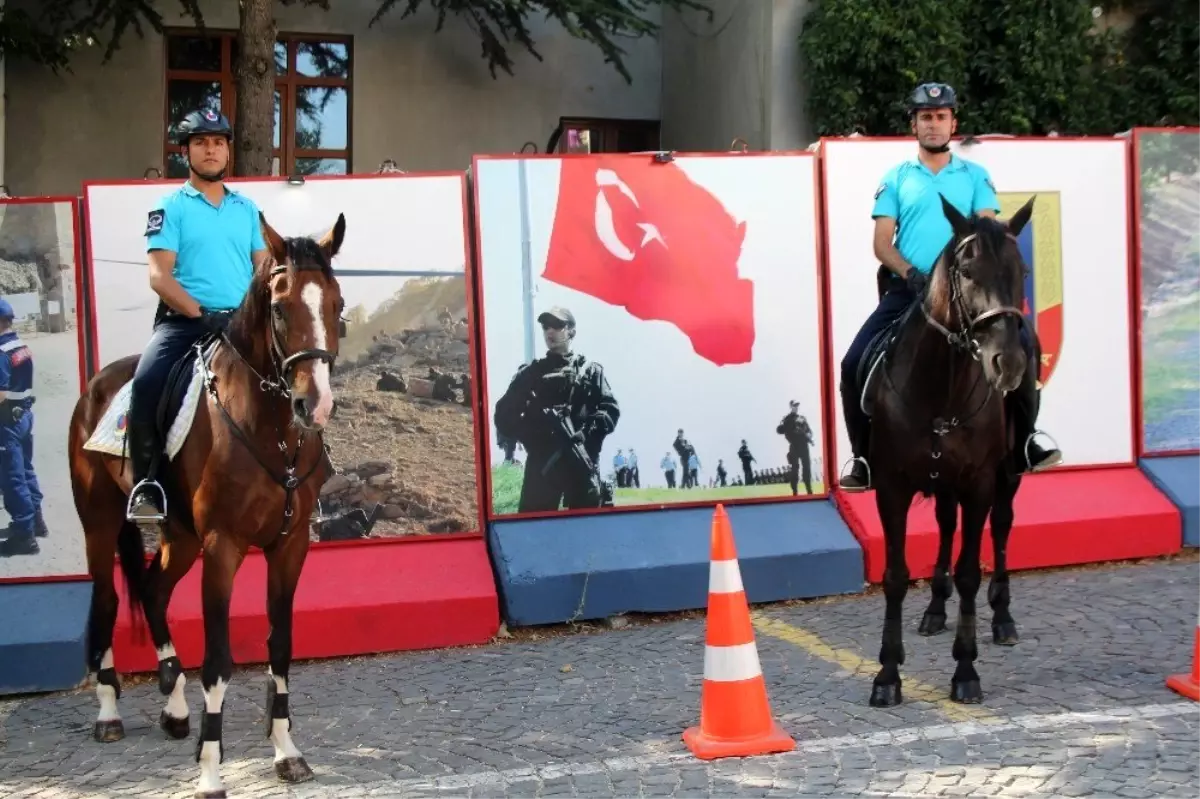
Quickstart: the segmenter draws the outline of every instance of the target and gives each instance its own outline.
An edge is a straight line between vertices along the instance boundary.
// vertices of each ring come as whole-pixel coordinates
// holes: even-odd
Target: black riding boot
[[[858,404],[858,398],[854,396],[854,391],[848,389],[843,380],[839,385],[843,406],[844,418],[854,458],[851,465],[850,473],[841,477],[838,483],[841,489],[848,492],[859,492],[867,490],[871,487],[870,474],[865,459],[867,449],[866,430],[869,423]]]
[[[1007,397],[1014,424],[1014,445],[1016,449],[1015,461],[1019,472],[1035,472],[1056,465],[1062,461],[1062,453],[1056,448],[1047,450],[1040,446],[1033,438],[1036,432],[1036,421],[1040,406],[1040,394],[1031,368],[1016,390]]]
[[[154,479],[158,457],[157,436],[153,426],[135,422],[131,414],[127,432],[127,444],[133,481],[127,516],[128,521],[155,526],[161,522],[165,512],[163,491]]]

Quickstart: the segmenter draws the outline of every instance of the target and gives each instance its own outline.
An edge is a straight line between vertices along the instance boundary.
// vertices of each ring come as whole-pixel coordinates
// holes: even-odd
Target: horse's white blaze
[[[290,736],[288,719],[272,719],[272,726],[271,739],[275,749],[275,761],[303,757],[295,746]],[[278,695],[286,695],[288,691],[286,679],[275,675],[271,675],[275,683]],[[267,712],[271,712],[270,707]]]
[[[327,424],[333,405],[333,400],[330,380],[329,365],[323,361],[315,361],[312,372],[318,395],[317,407],[313,410],[313,421],[320,426]],[[307,283],[301,293],[301,297],[310,312],[314,328],[314,348],[323,350],[327,348],[326,335],[322,309],[323,292],[320,286],[314,283]]]
[[[198,792],[219,792],[222,788],[222,784],[219,771],[220,759],[220,742],[214,741],[203,741],[199,759],[200,773]],[[223,679],[219,678],[210,690],[204,690],[205,704],[206,711],[212,713],[221,713],[226,685]]]
[[[97,682],[96,691],[100,706],[97,720],[101,722],[114,721],[121,719],[118,709],[116,692],[113,687]],[[114,662],[112,648],[104,650],[100,670],[113,668]]]

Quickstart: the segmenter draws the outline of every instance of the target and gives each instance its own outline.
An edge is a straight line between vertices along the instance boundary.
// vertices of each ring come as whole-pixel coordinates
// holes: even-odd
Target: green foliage
[[[1195,3],[1161,0],[1105,4],[1138,15],[1129,31],[1096,31],[1092,0],[872,0],[820,0],[806,18],[800,37],[809,114],[818,135],[845,135],[856,131],[870,135],[907,134],[910,128],[903,102],[917,83],[931,79],[950,83],[960,92],[960,132],[1041,135],[1054,131],[1063,134],[1112,134],[1136,125],[1200,124],[1200,12]]]

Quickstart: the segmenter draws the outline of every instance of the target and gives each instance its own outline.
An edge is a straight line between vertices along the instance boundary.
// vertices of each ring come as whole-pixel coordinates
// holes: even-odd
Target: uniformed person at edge
[[[608,488],[601,481],[597,467],[604,439],[614,431],[620,416],[619,406],[606,380],[602,366],[572,352],[572,344],[577,332],[575,316],[565,308],[553,307],[538,316],[548,354],[518,369],[503,396],[497,401],[493,420],[500,435],[520,441],[527,453],[518,512],[558,510],[561,502],[567,509],[594,508],[605,504]],[[555,428],[554,412],[565,410],[575,436],[574,444],[581,443],[590,461],[590,472],[580,467],[564,449],[561,438]]]
[[[913,90],[908,103],[911,128],[919,144],[917,155],[889,169],[877,190],[872,216],[875,221],[874,251],[881,264],[879,275],[883,296],[854,339],[841,362],[840,389],[846,426],[853,453],[851,472],[840,479],[840,488],[851,493],[870,489],[869,470],[865,459],[869,449],[869,419],[862,411],[856,377],[857,367],[873,337],[901,316],[910,305],[924,294],[928,276],[953,234],[941,204],[942,195],[963,214],[995,217],[1000,210],[996,190],[985,167],[950,153],[950,142],[957,129],[955,89],[943,83],[925,83]],[[1034,441],[1040,394],[1036,382],[1040,373],[1028,325],[1022,325],[1020,336],[1029,364],[1022,384],[1005,398],[1016,423],[1017,464],[1020,471],[1037,471],[1060,463],[1063,457],[1057,449],[1045,450]]]
[[[782,434],[789,443],[787,459],[789,465],[788,474],[788,481],[791,487],[793,496],[798,495],[798,486],[801,479],[805,485],[807,494],[813,494],[810,446],[813,442],[812,430],[805,417],[798,414],[799,402],[791,399],[789,412],[777,427],[777,433]]]
[[[149,215],[146,230],[150,286],[160,298],[151,339],[142,355],[133,379],[127,437],[133,484],[126,519],[155,530],[164,518],[165,495],[155,476],[162,447],[156,424],[157,406],[171,368],[202,336],[223,332],[231,316],[244,300],[255,268],[272,258],[262,235],[259,209],[252,200],[223,184],[230,158],[232,130],[229,120],[217,111],[193,111],[179,124],[177,140],[189,165],[189,180],[166,196]]]
[[[34,468],[33,438],[34,366],[32,353],[12,328],[15,312],[8,300],[0,298],[0,481],[5,507],[11,518],[4,541],[0,543],[0,556],[35,555],[41,551],[35,537],[44,537],[49,533],[42,511],[43,497]]]

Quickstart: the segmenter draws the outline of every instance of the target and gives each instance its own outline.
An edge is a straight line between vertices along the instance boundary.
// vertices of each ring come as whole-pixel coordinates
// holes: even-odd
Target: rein
[[[216,375],[203,359],[202,342],[197,342],[196,347],[204,384],[234,436],[243,444],[262,468],[285,492],[285,502],[281,535],[287,535],[290,521],[294,514],[292,504],[294,493],[298,486],[309,479],[323,460],[329,460],[330,446],[324,442],[323,432],[316,433],[321,446],[321,456],[314,460],[312,467],[301,477],[296,477],[296,468],[309,431],[299,430],[297,445],[288,462],[281,477],[260,455],[254,443],[232,416],[220,399],[216,385]],[[306,360],[321,360],[333,366],[336,356],[327,350],[316,348],[304,349],[287,356],[274,322],[270,324],[272,334],[270,352],[274,378],[264,377],[233,344],[224,330],[218,338],[259,380],[259,390],[264,394],[290,400],[288,381],[294,366]],[[287,436],[280,430],[276,419],[276,431],[279,437],[278,448],[286,457],[288,453]],[[277,265],[270,271],[270,278],[287,271],[287,265]]]

